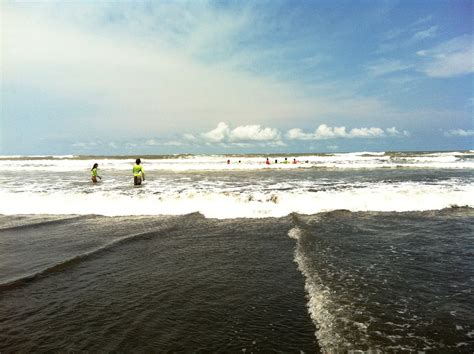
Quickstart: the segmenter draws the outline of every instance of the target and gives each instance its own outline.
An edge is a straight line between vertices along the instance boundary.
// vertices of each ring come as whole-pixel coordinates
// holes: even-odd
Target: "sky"
[[[4,1],[0,2],[1,33],[0,155],[128,154],[239,153],[465,150],[474,149],[473,95],[473,5],[472,0],[348,1],[335,0],[173,1]]]

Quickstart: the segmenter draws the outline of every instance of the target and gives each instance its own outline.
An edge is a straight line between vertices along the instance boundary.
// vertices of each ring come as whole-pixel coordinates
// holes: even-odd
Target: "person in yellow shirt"
[[[145,181],[145,176],[143,167],[141,165],[141,161],[139,157],[138,159],[137,157],[136,162],[133,168],[134,181],[134,185],[141,185],[142,181]]]
[[[92,168],[91,171],[91,179],[93,183],[98,183],[97,178],[101,179],[101,178],[98,174],[97,167],[98,169],[98,163],[95,163]]]

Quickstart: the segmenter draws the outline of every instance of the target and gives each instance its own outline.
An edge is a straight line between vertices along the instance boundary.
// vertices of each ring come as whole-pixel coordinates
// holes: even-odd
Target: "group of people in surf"
[[[283,161],[280,163],[284,164],[288,164],[290,163],[286,157],[285,157]],[[268,157],[267,156],[265,164],[268,165],[272,164],[271,163]],[[297,158],[294,158],[292,164],[296,164],[300,162],[295,159]],[[277,164],[279,163],[277,159],[275,159],[274,163]]]
[[[134,185],[141,185],[142,181],[145,181],[145,175],[143,167],[141,165],[141,159],[137,158],[134,165],[132,170],[134,179]],[[102,177],[98,175],[98,163],[94,163],[94,164],[91,170],[91,177],[92,183],[96,183],[98,182],[97,178],[102,179]]]
[[[278,160],[276,159],[274,160],[274,164],[278,164],[278,163],[284,164],[288,164],[290,163],[287,157],[286,159],[286,156],[282,162],[278,162]],[[271,165],[270,159],[267,156],[265,163],[267,165]],[[297,158],[294,158],[292,164],[297,164],[301,162],[295,159]],[[229,158],[227,161],[227,164],[231,164],[231,160]],[[238,162],[240,165],[241,161],[241,160],[239,160]],[[310,161],[304,161],[307,163]]]
[[[141,185],[142,181],[145,181],[145,175],[143,167],[141,165],[141,159],[137,158],[133,167],[133,171],[134,185]],[[99,181],[96,179],[102,179],[102,177],[98,175],[98,163],[94,163],[94,164],[91,170],[91,179],[92,183],[96,183]],[[280,163],[284,164],[288,164],[290,163],[286,157]],[[267,165],[271,164],[270,160],[267,156],[265,163]],[[298,164],[299,162],[294,157],[292,164]],[[273,164],[278,164],[279,162],[275,159]],[[231,163],[230,159],[228,159],[227,164]],[[240,159],[237,163],[241,163]],[[305,162],[308,163],[308,161]]]

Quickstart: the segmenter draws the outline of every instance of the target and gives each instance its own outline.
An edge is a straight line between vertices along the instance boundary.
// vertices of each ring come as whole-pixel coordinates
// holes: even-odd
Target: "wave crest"
[[[51,193],[23,192],[18,193],[0,192],[0,199],[8,202],[0,204],[0,214],[10,215],[19,214],[86,215],[92,214],[110,216],[159,215],[182,215],[198,212],[209,218],[237,218],[282,217],[292,213],[311,214],[343,209],[351,211],[392,211],[399,212],[412,211],[439,210],[456,206],[474,207],[474,202],[470,196],[474,195],[474,185],[430,185],[414,183],[388,184],[380,183],[372,185],[338,189],[309,191],[300,189],[293,190],[249,191],[222,191],[216,190],[161,193],[135,193],[123,194],[116,192],[95,191],[91,193],[71,192],[55,192]]]

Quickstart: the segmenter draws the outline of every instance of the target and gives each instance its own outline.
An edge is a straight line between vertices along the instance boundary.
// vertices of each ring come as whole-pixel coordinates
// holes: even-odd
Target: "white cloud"
[[[236,51],[228,47],[241,42],[233,40],[248,32],[248,28],[257,25],[253,18],[258,15],[249,10],[225,12],[205,3],[153,3],[149,11],[122,3],[77,6],[74,2],[58,6],[53,3],[2,4],[2,71],[5,85],[25,85],[56,97],[65,98],[74,103],[86,102],[94,108],[94,113],[80,118],[85,124],[100,129],[108,129],[113,126],[114,130],[139,135],[174,133],[184,127],[201,130],[210,124],[217,124],[224,116],[227,122],[236,126],[262,122],[279,122],[281,126],[291,119],[307,120],[319,115],[362,117],[375,119],[393,111],[389,104],[375,97],[360,97],[344,84],[317,94],[307,85],[296,80],[279,78],[278,71],[271,75],[237,69],[258,61],[258,51]],[[274,131],[260,131],[256,139],[272,139]],[[111,8],[119,20],[111,21],[108,15]],[[255,135],[251,127],[246,130],[234,133]],[[312,66],[319,58],[308,56]],[[273,54],[281,54],[282,47],[278,47]],[[262,33],[270,32],[269,28],[259,28]]]
[[[429,50],[420,50],[417,53],[424,61],[420,70],[430,77],[446,78],[469,74],[474,71],[473,59],[474,55],[473,37],[470,35],[464,35],[452,39],[441,44]]]
[[[305,133],[299,128],[295,128],[291,129],[287,132],[286,137],[291,140],[311,140],[312,138],[312,134]]]
[[[436,35],[438,27],[437,26],[433,26],[425,30],[419,31],[414,34],[412,38],[415,41],[422,40],[428,38],[433,37]]]
[[[281,144],[281,133],[275,128],[262,127],[259,125],[251,125],[239,126],[233,129],[231,129],[225,122],[220,122],[217,127],[210,131],[202,134],[201,135],[204,140],[209,143],[230,143],[234,145],[248,144],[251,142],[262,142],[267,143],[264,145]]]
[[[396,137],[403,136],[408,136],[410,135],[408,131],[405,130],[401,132],[395,127],[390,127],[392,128],[388,128],[384,131],[386,131],[387,135]]]
[[[367,68],[372,75],[377,77],[380,76],[410,69],[414,66],[410,64],[405,64],[398,60],[392,60],[382,59],[372,63],[367,66]]]
[[[277,130],[273,128],[263,128],[259,125],[248,125],[244,126],[240,126],[234,129],[230,132],[229,141],[273,141],[281,139],[281,133]]]
[[[204,126],[210,122],[217,122],[220,116],[225,115],[231,123],[254,121],[263,117],[279,120],[287,119],[292,116],[307,116],[319,108],[311,100],[298,97],[291,85],[263,76],[245,72],[196,58],[195,54],[216,42],[227,43],[242,30],[242,23],[248,21],[245,14],[235,17],[220,14],[216,9],[187,15],[199,17],[184,25],[177,9],[170,13],[157,11],[156,16],[170,22],[170,26],[154,33],[152,42],[146,35],[147,22],[155,20],[132,11],[124,12],[129,21],[122,27],[108,28],[98,33],[92,25],[82,18],[78,21],[66,21],[39,10],[40,5],[23,6],[6,4],[2,37],[2,71],[6,72],[5,79],[10,83],[23,83],[28,77],[28,85],[62,96],[72,97],[80,101],[95,103],[99,111],[95,117],[90,117],[90,122],[95,125],[113,126],[127,131],[132,127],[136,133],[173,131],[177,125]],[[200,21],[200,16],[204,17],[206,21]]]
[[[354,128],[349,131],[347,131],[345,126],[338,127],[332,127],[322,124],[312,133],[307,133],[298,128],[290,129],[285,136],[290,140],[321,140],[343,138],[381,138],[389,136],[407,136],[408,132],[404,131],[402,134],[394,127],[384,130],[376,127],[366,128]]]
[[[474,136],[474,130],[453,129],[452,129],[444,133],[445,136],[450,137],[469,137]]]
[[[384,33],[381,37],[382,41],[379,45],[375,53],[379,54],[414,45],[420,41],[427,38],[435,37],[439,26],[432,26],[421,31],[420,26],[432,20],[432,16],[426,16],[428,17],[421,18],[413,23],[403,28],[395,28]]]
[[[384,132],[381,128],[377,128],[373,127],[371,128],[356,128],[352,129],[348,135],[349,137],[360,138],[374,138],[386,136]]]
[[[204,139],[210,142],[221,142],[228,138],[230,131],[229,127],[226,123],[222,122],[220,122],[216,128],[206,133],[201,134],[203,135]]]

